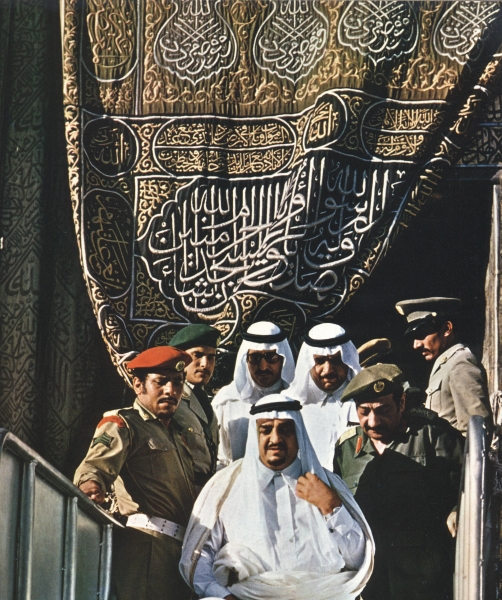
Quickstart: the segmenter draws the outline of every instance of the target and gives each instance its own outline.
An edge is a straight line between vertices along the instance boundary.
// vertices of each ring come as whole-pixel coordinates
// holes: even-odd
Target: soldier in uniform
[[[133,387],[137,397],[132,407],[108,412],[99,423],[87,455],[75,473],[74,483],[95,502],[103,504],[106,493],[112,490],[115,480],[120,477],[128,495],[117,494],[120,513],[127,518],[126,529],[115,532],[112,578],[117,600],[156,600],[163,597],[172,600],[188,600],[192,594],[180,576],[178,568],[184,534],[195,498],[193,460],[182,434],[181,428],[172,418],[180,402],[184,380],[184,368],[192,360],[188,354],[175,348],[164,346],[145,350],[129,363],[133,376]]]
[[[174,335],[169,345],[183,350],[191,356],[192,360],[185,370],[185,382],[181,402],[176,414],[175,419],[182,428],[185,438],[192,453],[194,461],[196,492],[200,490],[216,471],[217,452],[219,440],[218,423],[205,388],[212,376],[215,367],[216,351],[220,333],[217,329],[203,324],[187,325]]]
[[[340,437],[335,453],[334,472],[340,474],[354,495],[373,532],[376,547],[374,572],[363,594],[365,600],[444,600],[452,598],[452,535],[455,535],[456,511],[462,455],[462,437],[446,420],[439,418],[437,414],[422,407],[405,411],[405,398],[402,373],[395,365],[377,364],[361,371],[348,385],[342,397],[342,402],[352,399],[356,404],[360,425],[349,430]]]
[[[405,335],[412,337],[414,349],[422,354],[426,361],[434,362],[426,392],[426,407],[434,411],[447,420],[465,436],[469,419],[473,415],[483,416],[491,426],[492,416],[487,387],[485,370],[470,350],[458,340],[456,320],[460,310],[461,303],[460,299],[436,297],[401,301],[396,304],[396,310],[407,318],[408,326]]]

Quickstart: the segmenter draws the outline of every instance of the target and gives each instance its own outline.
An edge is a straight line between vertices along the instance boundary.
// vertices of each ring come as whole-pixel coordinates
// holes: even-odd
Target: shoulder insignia
[[[433,422],[437,421],[439,415],[434,411],[421,406],[417,407],[412,407],[406,414],[413,417],[419,417],[426,420],[426,421]]]
[[[119,428],[123,428],[127,426],[123,418],[118,415],[111,415],[109,416],[105,416],[99,423],[97,427],[98,428],[108,422],[112,422],[116,424]]]
[[[100,443],[109,448],[111,447],[111,444],[114,438],[106,433],[104,433],[96,437],[92,440],[91,448],[95,446]]]
[[[336,447],[340,445],[345,441],[353,437],[358,434],[357,430],[358,426],[349,429],[342,434],[339,438],[336,443]]]

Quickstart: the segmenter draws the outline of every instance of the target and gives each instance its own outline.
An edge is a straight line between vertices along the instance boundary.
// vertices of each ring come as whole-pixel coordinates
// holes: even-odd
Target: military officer
[[[129,363],[133,376],[133,387],[137,397],[132,407],[108,412],[99,423],[87,455],[75,473],[74,483],[95,502],[103,504],[106,492],[111,491],[115,482],[119,477],[121,492],[124,487],[127,494],[117,493],[119,512],[127,518],[125,530],[115,532],[112,578],[117,600],[156,600],[163,597],[172,600],[188,600],[192,594],[180,576],[178,568],[184,534],[195,498],[193,460],[182,434],[181,428],[172,418],[179,404],[183,388],[185,367],[191,363],[191,357],[186,353],[173,347],[163,346],[144,351]]]
[[[405,411],[405,400],[403,374],[395,365],[377,364],[361,371],[348,385],[341,398],[342,402],[355,400],[360,425],[342,434],[338,442],[335,454],[334,471],[342,476],[362,510],[374,535],[376,551],[374,572],[363,594],[365,600],[445,600],[452,597],[451,536],[455,534],[456,513],[454,508],[457,500],[462,456],[462,436],[437,414],[422,407]]]
[[[175,420],[182,428],[189,447],[192,453],[194,460],[196,490],[199,491],[216,471],[217,452],[219,440],[218,423],[205,388],[212,376],[214,371],[216,358],[216,350],[220,334],[219,330],[204,324],[196,324],[183,327],[170,341],[170,345],[183,350],[191,356],[192,360],[185,370],[186,377],[181,402],[176,414]]]
[[[409,324],[405,334],[413,339],[413,348],[422,354],[425,360],[434,363],[432,369],[427,390],[426,407],[438,413],[440,417],[446,419],[465,436],[469,419],[473,415],[482,415],[491,424],[492,416],[487,387],[485,370],[468,347],[460,342],[457,335],[456,318],[460,312],[461,301],[456,298],[434,297],[401,301],[396,304],[397,311],[406,317]]]

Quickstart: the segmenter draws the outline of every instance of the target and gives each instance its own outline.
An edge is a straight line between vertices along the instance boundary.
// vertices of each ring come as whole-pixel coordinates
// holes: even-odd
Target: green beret
[[[401,370],[396,366],[392,364],[383,364],[379,363],[363,370],[359,373],[350,381],[342,395],[341,401],[355,400],[357,402],[365,402],[403,390],[404,379]]]
[[[184,327],[173,336],[168,345],[184,350],[201,346],[205,346],[213,348],[217,347],[221,335],[219,330],[213,327],[203,324],[192,324]]]

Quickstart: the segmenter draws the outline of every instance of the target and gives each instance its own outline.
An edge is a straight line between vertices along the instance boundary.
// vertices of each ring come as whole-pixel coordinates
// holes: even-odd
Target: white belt
[[[131,527],[136,527],[153,530],[165,535],[170,536],[180,541],[183,541],[186,530],[186,528],[168,520],[157,517],[149,517],[144,514],[135,514],[128,517],[126,526]]]

